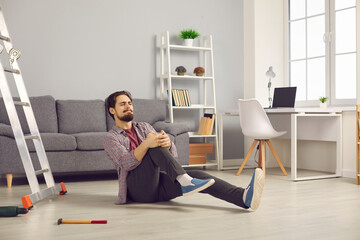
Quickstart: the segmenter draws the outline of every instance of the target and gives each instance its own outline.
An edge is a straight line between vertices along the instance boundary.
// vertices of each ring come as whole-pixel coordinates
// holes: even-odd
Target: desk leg
[[[292,114],[291,117],[291,178],[292,180],[296,180],[297,176],[297,114]]]
[[[337,149],[337,156],[336,161],[337,159],[336,168],[336,175],[338,176],[342,176],[342,117],[341,113],[338,117],[337,121],[338,125],[337,130],[338,130],[337,135],[337,143],[336,141]]]

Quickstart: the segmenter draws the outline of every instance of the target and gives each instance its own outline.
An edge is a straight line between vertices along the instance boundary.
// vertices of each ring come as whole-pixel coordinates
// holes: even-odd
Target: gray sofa
[[[103,144],[104,138],[108,130],[112,128],[114,124],[114,120],[110,117],[105,108],[105,102],[102,100],[56,100],[51,96],[41,96],[37,97],[31,97],[30,100],[47,155],[51,169],[54,174],[59,173],[71,173],[115,170],[113,163],[109,159],[104,151]],[[182,124],[170,123],[165,122],[166,114],[166,102],[158,100],[134,99],[133,102],[135,110],[134,115],[134,121],[141,122],[139,121],[149,122],[158,132],[162,129],[168,134],[177,147],[179,156],[178,160],[182,165],[187,165],[189,160],[189,144],[188,127]],[[0,97],[0,176],[7,174],[24,175],[25,173],[15,141],[4,104],[3,99]],[[27,140],[27,144],[32,158],[35,170],[39,170],[39,164],[32,140]],[[18,112],[21,124],[25,134],[29,134],[29,129],[26,122],[24,113],[21,107],[17,107]]]

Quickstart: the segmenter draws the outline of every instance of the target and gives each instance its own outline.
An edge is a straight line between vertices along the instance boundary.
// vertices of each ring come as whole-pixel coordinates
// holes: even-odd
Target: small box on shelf
[[[212,154],[214,151],[214,144],[212,143],[190,143],[189,146],[189,165],[198,164],[205,164],[206,162],[206,155],[208,154]]]

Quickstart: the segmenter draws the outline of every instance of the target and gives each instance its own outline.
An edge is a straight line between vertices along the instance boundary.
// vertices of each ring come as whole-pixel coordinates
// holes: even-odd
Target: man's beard
[[[119,120],[127,122],[129,122],[133,120],[133,113],[128,113],[130,114],[127,114],[121,117],[118,116]]]

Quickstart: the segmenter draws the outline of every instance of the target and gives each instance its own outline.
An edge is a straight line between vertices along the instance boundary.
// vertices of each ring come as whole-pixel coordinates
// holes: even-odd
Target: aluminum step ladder
[[[0,5],[0,40],[2,40],[4,47],[0,43],[0,54],[2,53],[5,46],[5,49],[9,56],[10,67],[4,67],[0,60],[0,89],[5,105],[20,155],[26,174],[32,193],[32,194],[22,197],[23,208],[31,209],[34,203],[44,199],[51,195],[59,193],[62,195],[67,193],[64,183],[56,184],[53,177],[48,161],[40,134],[38,128],[32,108],[25,86],[18,63],[17,61],[21,54],[19,50],[13,48],[1,7]],[[40,163],[41,169],[35,171],[26,142],[26,140],[32,140],[35,146],[36,152]],[[24,135],[16,109],[16,105],[21,106],[23,108],[30,131],[30,135]],[[14,101],[11,92],[6,76],[5,72],[13,75],[13,79],[21,101]],[[46,182],[47,188],[41,189],[36,175],[41,175],[42,173]]]

